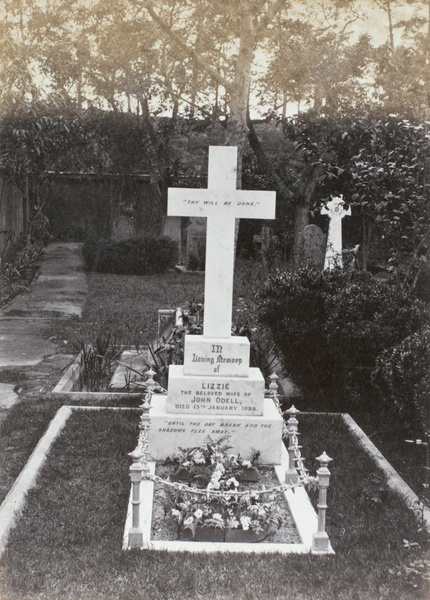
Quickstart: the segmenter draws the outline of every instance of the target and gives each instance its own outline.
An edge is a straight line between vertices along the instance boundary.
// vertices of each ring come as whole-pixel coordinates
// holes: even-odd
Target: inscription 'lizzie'
[[[201,386],[203,390],[229,390],[230,383],[208,383],[202,382]]]

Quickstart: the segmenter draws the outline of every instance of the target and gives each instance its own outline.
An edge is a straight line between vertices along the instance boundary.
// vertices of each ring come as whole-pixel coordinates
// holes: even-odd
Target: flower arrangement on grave
[[[172,479],[176,481],[185,481],[188,486],[180,485],[170,489],[168,510],[177,523],[180,534],[195,540],[198,529],[234,530],[256,534],[254,541],[264,538],[272,531],[280,527],[282,522],[275,493],[269,491],[265,493],[264,486],[259,485],[260,471],[256,465],[259,456],[259,452],[254,452],[250,459],[243,459],[238,455],[228,453],[229,447],[225,437],[215,442],[209,438],[205,446],[182,450],[179,455],[165,462],[174,466]],[[203,494],[190,492],[189,488],[206,492]]]

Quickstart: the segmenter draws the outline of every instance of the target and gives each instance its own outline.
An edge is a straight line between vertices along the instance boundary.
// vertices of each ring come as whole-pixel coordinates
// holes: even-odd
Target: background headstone
[[[324,266],[325,253],[326,249],[326,237],[320,227],[312,224],[305,227],[303,231],[299,235],[298,266],[301,267],[311,266],[322,270]]]
[[[184,254],[182,246],[182,217],[177,217],[165,216],[163,222],[162,235],[170,238],[177,243],[180,253],[180,258],[183,259],[184,258],[183,254]]]
[[[117,242],[136,239],[136,229],[132,219],[125,215],[119,215],[115,220],[113,226],[112,239]]]
[[[204,251],[206,240],[206,219],[202,218],[190,217],[190,223],[186,230],[187,239],[186,246],[186,260],[188,261],[192,256],[199,257]]]
[[[347,209],[343,208],[345,204],[341,195],[338,197],[334,197],[327,205],[322,207],[321,214],[325,214],[330,218],[324,266],[324,270],[331,270],[337,267],[343,268],[342,249],[342,219],[346,216],[351,216],[351,206]]]

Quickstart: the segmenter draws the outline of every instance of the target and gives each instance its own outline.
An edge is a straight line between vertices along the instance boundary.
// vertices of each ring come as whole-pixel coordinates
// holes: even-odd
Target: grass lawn
[[[98,334],[110,332],[117,342],[134,346],[146,344],[155,340],[157,335],[158,309],[182,307],[194,299],[198,302],[203,302],[204,276],[196,273],[180,273],[175,271],[159,275],[137,276],[110,275],[91,273],[89,277],[89,291],[84,307],[82,317],[71,322],[64,331],[54,332],[70,342],[77,340],[93,341]]]
[[[157,335],[158,309],[185,307],[192,301],[203,302],[204,296],[204,274],[200,273],[171,271],[164,274],[141,276],[110,275],[92,272],[88,277],[89,289],[81,318],[72,319],[66,327],[52,332],[61,343],[68,342],[66,350],[70,350],[70,343],[77,340],[94,341],[98,334],[109,332],[118,342],[136,346],[153,341]],[[234,288],[234,301],[236,320],[246,321],[246,315],[241,314],[237,301],[240,296],[245,296],[252,302],[253,297],[264,276],[258,263],[237,259],[236,266]]]
[[[129,492],[128,453],[136,443],[138,416],[135,412],[103,412],[75,413],[56,442],[35,489],[29,494],[27,506],[17,526],[12,532],[7,551],[2,560],[2,597],[9,600],[40,599],[184,599],[188,598],[223,599],[238,598],[242,599],[347,600],[355,598],[361,600],[390,599],[407,600],[428,598],[428,582],[423,577],[426,566],[419,561],[424,549],[413,514],[384,484],[382,476],[348,433],[346,427],[338,417],[322,415],[302,415],[300,422],[304,457],[316,457],[324,449],[333,457],[327,528],[337,555],[331,557],[303,556],[203,555],[199,556],[142,551],[121,551],[123,530]],[[311,472],[315,470],[314,460],[309,460]]]

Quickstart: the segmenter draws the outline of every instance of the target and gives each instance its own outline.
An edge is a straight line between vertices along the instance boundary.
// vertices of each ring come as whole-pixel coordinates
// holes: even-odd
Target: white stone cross
[[[168,206],[167,215],[172,216],[191,216],[207,218],[204,309],[204,337],[229,338],[231,334],[235,239],[235,218],[268,219],[275,219],[275,192],[263,191],[245,191],[236,189],[237,147],[231,146],[209,146],[208,185],[207,189],[168,188]]]
[[[342,219],[346,216],[351,216],[351,207],[345,210],[342,196],[338,197],[335,197],[321,209],[321,214],[326,214],[330,217],[324,266],[324,270],[331,270],[337,267],[343,267],[342,252]]]

